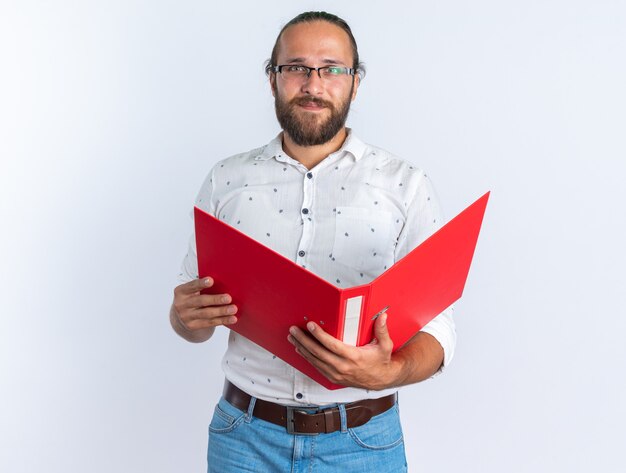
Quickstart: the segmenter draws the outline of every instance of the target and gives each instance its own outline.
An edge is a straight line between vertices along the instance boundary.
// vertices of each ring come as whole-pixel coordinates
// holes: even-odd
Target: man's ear
[[[354,85],[352,93],[351,101],[354,101],[356,97],[357,93],[357,90],[360,84],[360,78],[359,74],[355,74],[354,79]]]
[[[276,84],[276,76],[272,71],[269,76],[269,81],[271,89],[271,92],[274,98],[276,95],[276,88],[275,90]]]

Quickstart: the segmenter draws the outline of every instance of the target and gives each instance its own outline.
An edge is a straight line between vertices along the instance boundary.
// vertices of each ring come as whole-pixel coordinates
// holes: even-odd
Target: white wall
[[[328,2],[267,0],[263,2],[143,1],[3,1],[0,5],[0,292],[0,471],[13,472],[203,472],[207,423],[223,382],[218,363],[225,345],[225,329],[211,342],[193,346],[177,338],[168,326],[167,313],[177,272],[190,232],[188,212],[205,173],[217,159],[266,143],[278,130],[262,65],[282,24],[301,11],[325,8],[349,20],[369,70],[349,121],[362,138],[412,160],[431,174],[449,216],[490,188],[492,196],[466,293],[456,309],[459,337],[456,359],[445,376],[404,390],[401,403],[411,472],[625,472],[623,452],[626,418],[624,278],[626,131],[626,5],[619,1],[514,1]]]

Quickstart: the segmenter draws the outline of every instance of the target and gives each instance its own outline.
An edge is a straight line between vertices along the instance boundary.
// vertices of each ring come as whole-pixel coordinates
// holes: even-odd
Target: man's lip
[[[327,107],[324,106],[315,102],[303,102],[299,104],[299,106],[307,110],[321,110]]]

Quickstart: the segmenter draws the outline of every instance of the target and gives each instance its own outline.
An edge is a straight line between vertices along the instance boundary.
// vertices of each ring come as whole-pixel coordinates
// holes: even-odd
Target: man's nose
[[[302,87],[302,91],[308,93],[312,95],[320,94],[323,90],[323,82],[317,70],[311,70],[308,76],[304,80]]]

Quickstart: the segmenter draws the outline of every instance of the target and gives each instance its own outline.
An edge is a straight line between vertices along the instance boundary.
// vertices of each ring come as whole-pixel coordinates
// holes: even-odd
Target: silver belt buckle
[[[289,434],[301,435],[305,435],[312,436],[320,434],[316,432],[307,433],[303,432],[298,432],[294,429],[295,425],[294,414],[296,412],[306,415],[309,415],[309,413],[302,409],[286,406],[287,412],[287,425],[286,427]]]

